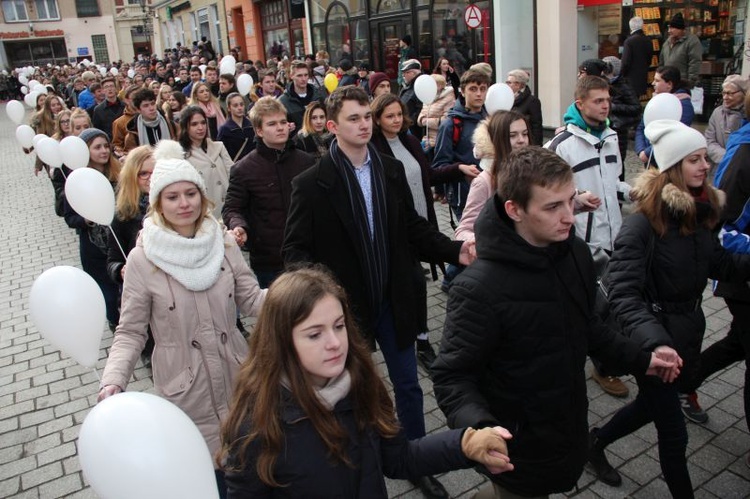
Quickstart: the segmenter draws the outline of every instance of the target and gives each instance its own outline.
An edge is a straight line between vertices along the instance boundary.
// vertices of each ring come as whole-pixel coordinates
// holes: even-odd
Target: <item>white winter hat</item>
[[[707,147],[706,139],[700,132],[676,120],[661,119],[652,121],[645,128],[645,136],[651,142],[653,149],[653,154],[660,172],[663,172],[676,165],[684,158],[698,150]]]
[[[193,165],[186,160],[182,146],[178,142],[171,140],[160,140],[156,146],[154,153],[155,164],[153,172],[151,176],[150,185],[149,196],[152,202],[157,199],[161,191],[167,186],[177,182],[184,181],[192,182],[206,195],[206,188],[203,178]]]

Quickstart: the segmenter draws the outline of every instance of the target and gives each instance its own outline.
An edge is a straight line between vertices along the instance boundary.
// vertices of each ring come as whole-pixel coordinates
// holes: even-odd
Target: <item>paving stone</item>
[[[74,441],[53,447],[37,454],[37,463],[41,466],[54,461],[60,461],[65,458],[76,455],[77,450]]]
[[[55,462],[35,469],[22,475],[21,479],[22,489],[29,489],[43,483],[50,481],[63,475],[63,470],[62,465],[58,462]]]
[[[80,489],[82,485],[81,477],[77,473],[72,475],[68,475],[50,482],[45,483],[39,487],[39,494],[45,499],[49,498],[50,499],[64,497]]]

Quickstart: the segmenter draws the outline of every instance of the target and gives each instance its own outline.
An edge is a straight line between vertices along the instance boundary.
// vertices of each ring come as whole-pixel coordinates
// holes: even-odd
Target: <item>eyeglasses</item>
[[[69,119],[67,120],[60,120],[60,124],[65,125],[70,124],[71,121]]]
[[[730,96],[735,94],[738,93],[743,92],[740,90],[736,90],[738,91],[722,91],[722,96]]]
[[[141,179],[145,179],[143,180],[150,178],[152,175],[152,171],[141,171],[139,172],[138,173],[138,178]]]

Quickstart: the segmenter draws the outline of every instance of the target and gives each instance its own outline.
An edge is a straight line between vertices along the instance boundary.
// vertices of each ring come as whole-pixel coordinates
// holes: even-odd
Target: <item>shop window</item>
[[[75,0],[76,10],[78,17],[95,17],[100,15],[99,5],[97,0]]]
[[[366,19],[360,19],[352,21],[352,34],[353,34],[351,47],[354,60],[357,64],[366,64],[371,65],[369,50],[368,35],[368,23]]]
[[[327,31],[327,44],[331,58],[330,64],[336,64],[344,57],[346,52],[350,52],[351,48],[351,36],[349,24],[349,16],[343,4],[336,2],[330,8],[326,19]]]
[[[92,45],[94,53],[95,62],[99,64],[108,64],[110,61],[106,41],[106,35],[92,35]]]
[[[261,24],[263,29],[272,29],[281,27],[286,25],[287,22],[285,8],[282,0],[275,0],[261,4]]]
[[[5,22],[11,22],[28,21],[28,16],[24,0],[2,0],[2,5]]]
[[[320,0],[322,1],[309,2],[308,5],[310,18],[313,25],[316,25],[325,22],[326,11],[332,2],[331,0]],[[320,38],[313,43],[317,43],[318,40],[322,40],[324,44],[325,37]]]
[[[211,19],[215,27],[216,40],[217,44],[214,48],[217,53],[222,53],[224,52],[219,13],[218,8],[216,4],[211,6]]]
[[[376,14],[383,14],[391,12],[396,12],[409,9],[409,0],[370,0],[371,4],[371,7]]]
[[[288,36],[289,36],[288,29],[285,27],[281,29],[269,30],[263,30],[263,36],[266,58],[268,59],[275,57],[281,60],[284,56],[291,57],[291,55]]]
[[[446,0],[435,0],[433,4],[433,35],[432,39],[435,47],[433,58],[446,57],[457,72],[461,74],[471,65],[477,62],[491,60],[491,30],[489,26],[490,8],[488,0],[480,1],[475,3],[483,12],[486,25],[471,31],[464,22],[464,13],[465,5]]]
[[[429,14],[429,9],[422,9],[417,12],[417,27],[418,39],[412,40],[418,52],[420,61],[425,72],[432,73],[435,61],[433,57],[433,39]]]
[[[35,3],[37,11],[37,18],[40,20],[56,20],[60,18],[59,13],[56,2],[56,0],[36,0]]]

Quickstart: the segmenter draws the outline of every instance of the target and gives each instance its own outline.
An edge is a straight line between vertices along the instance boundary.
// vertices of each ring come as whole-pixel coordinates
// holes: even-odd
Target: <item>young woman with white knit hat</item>
[[[212,208],[202,176],[184,157],[183,148],[175,141],[161,140],[154,151],[155,164],[150,183],[150,208],[135,248],[128,255],[123,287],[121,315],[102,379],[99,401],[126,388],[147,338],[147,326],[151,326],[155,344],[152,356],[153,381],[158,393],[182,409],[199,428],[213,454],[219,449],[219,430],[232,396],[234,379],[248,352],[247,342],[236,327],[236,307],[249,315],[257,315],[265,295],[243,257],[232,235],[228,234],[210,214]],[[217,470],[217,478],[222,498],[225,493],[223,474]]]
[[[711,187],[707,177],[710,167],[706,158],[706,140],[700,132],[674,120],[655,120],[645,127],[645,133],[652,145],[658,169],[653,168],[641,174],[633,191],[637,204],[636,213],[626,219],[616,239],[607,277],[610,307],[623,327],[623,331],[646,349],[661,344],[672,346],[683,360],[682,370],[675,382],[667,385],[657,377],[636,376],[639,388],[636,399],[616,413],[606,425],[591,430],[589,460],[600,480],[614,486],[621,484],[621,478],[608,462],[604,452],[606,446],[652,422],[656,426],[661,469],[671,494],[679,498],[694,497],[686,460],[687,432],[678,392],[689,393],[695,389],[700,351],[706,324],[700,301],[709,278],[745,282],[750,276],[750,255],[731,255],[720,246],[712,231],[719,220],[721,192]]]

